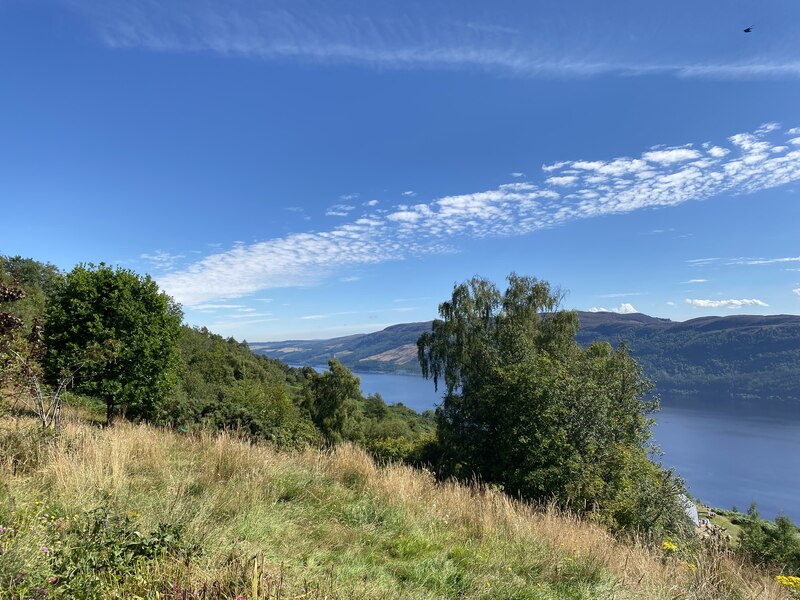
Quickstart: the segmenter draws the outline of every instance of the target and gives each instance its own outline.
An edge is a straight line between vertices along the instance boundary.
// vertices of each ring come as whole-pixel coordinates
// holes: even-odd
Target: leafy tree
[[[485,279],[476,278],[455,287],[451,300],[439,306],[441,318],[418,341],[419,359],[424,376],[446,385],[442,406],[437,409],[438,466],[442,474],[468,480],[477,476],[484,481],[500,485],[510,493],[539,501],[554,500],[573,509],[598,513],[612,525],[649,528],[670,528],[683,519],[677,496],[681,484],[648,460],[646,443],[650,436],[651,421],[647,416],[658,404],[643,400],[651,387],[624,346],[616,349],[603,342],[584,349],[575,340],[578,324],[576,312],[558,310],[561,295],[546,282],[511,274],[504,294]]]
[[[303,413],[295,401],[300,386],[293,387],[296,377],[303,377],[279,361],[254,354],[245,343],[211,333],[205,328],[191,328],[183,325],[178,343],[180,359],[177,371],[177,382],[169,396],[169,400],[161,405],[154,421],[184,430],[199,426],[208,426],[218,429],[234,429],[254,439],[267,439],[281,446],[295,446],[318,442],[320,436],[313,424]]]
[[[30,258],[0,256],[0,284],[18,288],[22,291],[22,296],[18,298],[12,303],[6,303],[3,309],[20,319],[23,323],[21,332],[27,336],[36,325],[41,326],[44,320],[47,301],[64,278],[54,265],[41,263]]]
[[[107,359],[95,362],[75,376],[75,383],[78,390],[102,399],[106,405],[107,420],[110,424],[119,410],[132,419],[150,418],[170,387],[172,370],[176,362],[176,346],[182,315],[180,308],[171,298],[159,290],[157,284],[149,276],[140,276],[130,270],[101,265],[78,265],[67,275],[63,284],[56,290],[48,309],[45,336],[48,348],[46,367],[51,380],[81,360],[91,349],[104,349]]]
[[[321,374],[316,373],[312,368],[306,371],[307,383],[304,394],[303,405],[309,413],[311,419],[328,441],[334,443],[344,440],[358,440],[362,435],[359,419],[359,409],[358,402],[361,398],[359,378],[337,360],[332,359],[328,362],[329,370]]]
[[[800,532],[789,517],[780,514],[773,523],[762,519],[755,503],[751,503],[747,516],[742,525],[739,548],[754,563],[765,566],[774,566],[789,574],[795,575],[800,573]]]

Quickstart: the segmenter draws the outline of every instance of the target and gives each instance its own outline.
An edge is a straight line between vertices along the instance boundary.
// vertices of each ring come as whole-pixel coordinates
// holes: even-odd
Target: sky
[[[247,341],[324,338],[378,330],[391,324],[432,319],[457,284],[478,274],[502,285],[510,272],[543,278],[564,291],[563,308],[638,312],[678,320],[712,315],[800,313],[800,3],[795,0],[621,1],[366,1],[0,0],[0,254],[28,256],[68,270],[78,263],[107,263],[150,275],[183,306],[186,322]]]

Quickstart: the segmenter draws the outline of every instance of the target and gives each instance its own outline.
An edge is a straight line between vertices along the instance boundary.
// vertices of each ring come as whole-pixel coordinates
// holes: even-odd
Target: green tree
[[[306,373],[307,381],[304,391],[303,405],[307,410],[312,421],[319,429],[328,441],[334,443],[344,440],[359,440],[362,435],[360,425],[358,400],[361,398],[359,378],[337,360],[332,359],[328,361],[329,369],[320,375],[310,368]]]
[[[651,387],[626,349],[599,343],[584,349],[575,340],[579,324],[575,312],[559,310],[560,293],[541,280],[511,274],[504,294],[485,279],[476,278],[455,287],[451,300],[440,305],[440,317],[418,341],[419,360],[425,377],[432,377],[436,386],[443,380],[446,388],[442,404],[437,410],[438,466],[443,475],[467,479],[475,477],[501,486],[511,494],[539,501],[554,500],[575,510],[596,512],[613,525],[662,529],[677,524],[682,515],[677,498],[680,483],[646,459],[651,422],[647,415],[656,409],[657,402],[644,400]]]
[[[79,265],[67,274],[63,284],[56,290],[48,308],[45,335],[47,345],[46,370],[51,379],[83,360],[87,353],[101,349],[105,351],[105,360],[94,362],[75,376],[76,390],[101,398],[106,403],[108,424],[119,411],[134,419],[148,419],[169,390],[172,370],[176,362],[176,347],[182,316],[180,308],[170,297],[160,291],[150,276],[140,276],[130,270],[101,265]]]
[[[754,563],[764,566],[772,566],[776,567],[785,573],[795,575],[800,573],[800,532],[791,519],[781,514],[772,522],[762,519],[755,503],[751,503],[746,519],[742,525],[742,530],[739,549]]]

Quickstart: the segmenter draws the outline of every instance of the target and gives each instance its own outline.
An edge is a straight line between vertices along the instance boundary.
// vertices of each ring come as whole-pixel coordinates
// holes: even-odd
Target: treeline
[[[246,343],[180,324],[180,308],[158,289],[153,280],[124,269],[80,265],[65,275],[54,266],[19,257],[0,258],[0,360],[3,400],[0,409],[47,410],[47,400],[59,402],[64,398],[47,398],[40,408],[30,395],[37,385],[55,390],[62,383],[68,383],[74,399],[103,413],[108,424],[119,416],[187,430],[202,428],[233,430],[254,440],[268,440],[282,447],[350,441],[364,445],[380,459],[414,460],[434,435],[433,413],[420,415],[401,405],[387,405],[379,394],[362,397],[357,377],[334,360],[321,375],[311,368],[297,369],[251,352]],[[41,340],[30,338],[33,331],[40,331]]]

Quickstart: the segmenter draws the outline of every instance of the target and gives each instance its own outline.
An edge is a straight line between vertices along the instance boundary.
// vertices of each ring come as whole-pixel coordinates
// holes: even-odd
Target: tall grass
[[[61,438],[39,437],[8,421],[0,421],[0,525],[7,531],[0,534],[0,598],[41,597],[212,598],[395,598],[620,599],[777,599],[786,597],[775,582],[720,551],[695,547],[668,552],[636,540],[620,541],[602,527],[551,507],[534,507],[494,491],[438,482],[428,473],[399,465],[377,466],[363,450],[346,445],[327,451],[278,452],[268,445],[254,445],[229,434],[200,433],[189,435],[122,423],[108,430],[68,420]],[[95,567],[86,570],[77,557],[83,557]]]

